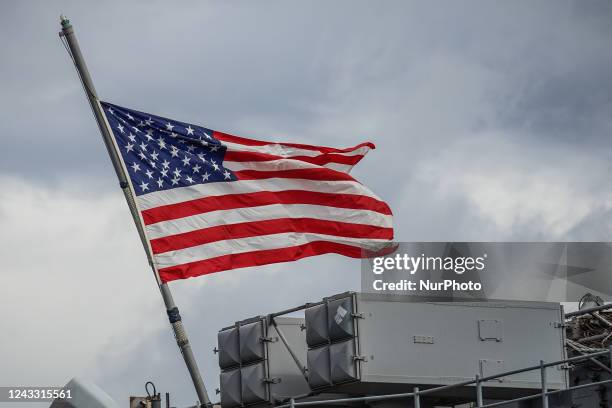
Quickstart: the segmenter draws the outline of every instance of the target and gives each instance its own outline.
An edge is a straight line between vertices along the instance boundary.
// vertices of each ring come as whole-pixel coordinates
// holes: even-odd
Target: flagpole
[[[83,57],[73,28],[70,22],[66,17],[62,16],[61,21],[62,30],[59,35],[65,39],[65,44],[73,61],[83,86],[90,105],[101,133],[110,158],[118,178],[120,186],[124,194],[151,267],[160,290],[174,334],[177,344],[180,350],[194,385],[200,403],[208,408],[211,404],[180,316],[178,308],[175,303],[170,289],[167,284],[162,282],[154,266],[149,244],[144,233],[144,229],[135,202],[131,187],[113,142],[112,136],[101,108],[97,94]]]

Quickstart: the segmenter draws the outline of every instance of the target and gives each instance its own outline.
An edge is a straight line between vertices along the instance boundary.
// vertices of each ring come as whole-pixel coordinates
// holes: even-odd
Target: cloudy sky
[[[612,2],[590,1],[451,2],[351,1],[180,2],[9,1],[0,2],[0,255],[2,262],[0,337],[0,385],[62,385],[75,375],[96,382],[124,407],[128,396],[142,394],[144,381],[152,380],[180,406],[195,402],[195,396],[170,331],[161,300],[93,118],[72,65],[57,35],[60,12],[71,18],[100,97],[117,104],[249,137],[347,147],[369,139],[378,146],[354,171],[355,176],[392,205],[398,240],[549,240],[612,241],[612,48]],[[234,271],[171,284],[212,398],[218,375],[213,354],[216,330],[232,322],[359,287],[359,261],[330,255],[293,263]]]

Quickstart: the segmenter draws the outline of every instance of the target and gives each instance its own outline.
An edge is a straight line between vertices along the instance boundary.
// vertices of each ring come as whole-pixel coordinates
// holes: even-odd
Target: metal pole
[[[201,405],[212,406],[203,382],[177,307],[173,299],[170,289],[166,283],[161,282],[154,266],[148,242],[144,233],[140,218],[128,181],[117,152],[114,148],[111,134],[100,106],[96,91],[82,54],[73,28],[70,22],[66,17],[62,16],[61,21],[62,30],[59,35],[66,39],[66,44],[85,91],[89,103],[94,115],[113,166],[127,202],[151,267],[160,290],[174,333],[175,338],[188,369]]]
[[[480,376],[476,374],[475,378],[476,384],[476,397],[477,407],[479,408],[483,406],[482,386],[482,382],[480,380]]]
[[[542,408],[549,408],[548,401],[547,379],[546,377],[546,368],[543,361],[541,359],[540,364],[541,377],[542,397]]]
[[[420,398],[419,389],[418,387],[414,387],[413,391],[414,395],[414,408],[420,408]]]

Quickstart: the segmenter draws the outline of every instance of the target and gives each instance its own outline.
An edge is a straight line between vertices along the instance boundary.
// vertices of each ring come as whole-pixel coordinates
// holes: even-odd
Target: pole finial
[[[70,25],[70,21],[65,15],[61,14],[60,16],[60,20],[62,27],[66,27]]]

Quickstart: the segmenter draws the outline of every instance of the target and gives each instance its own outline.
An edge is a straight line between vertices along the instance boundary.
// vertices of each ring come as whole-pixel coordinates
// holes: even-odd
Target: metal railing
[[[472,380],[421,390],[417,387],[413,388],[413,392],[371,396],[343,398],[300,402],[291,397],[288,403],[276,406],[276,408],[290,408],[358,402],[368,402],[412,398],[414,408],[420,408],[420,401],[421,397],[452,389],[474,385],[476,408],[493,408],[516,402],[539,398],[541,398],[543,408],[549,408],[549,396],[563,392],[612,383],[612,379],[584,384],[557,390],[548,390],[546,371],[547,368],[604,356],[608,356],[610,365],[612,369],[612,349],[573,357],[553,362],[540,361],[539,365],[508,371],[494,375],[481,377],[478,375]],[[530,395],[513,399],[484,404],[482,388],[485,382],[516,374],[535,370],[540,370],[541,384],[540,392]]]

